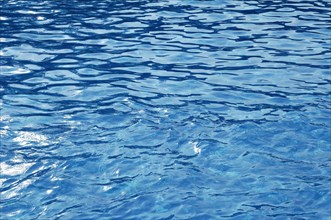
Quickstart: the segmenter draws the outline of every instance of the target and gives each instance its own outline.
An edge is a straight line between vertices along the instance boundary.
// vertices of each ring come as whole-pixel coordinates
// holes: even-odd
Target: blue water
[[[1,109],[0,184],[1,188],[0,211],[2,220],[19,220],[154,219],[331,219],[331,77],[330,28],[331,2],[324,0],[253,1],[227,0],[59,0],[28,1],[2,0],[0,17],[1,65],[0,81]]]

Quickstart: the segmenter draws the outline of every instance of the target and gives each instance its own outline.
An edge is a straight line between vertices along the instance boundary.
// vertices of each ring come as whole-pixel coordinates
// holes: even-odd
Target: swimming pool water
[[[1,65],[0,79],[1,113],[0,184],[1,188],[0,207],[1,220],[50,219],[202,219],[331,219],[331,193],[330,170],[331,148],[330,27],[331,3],[325,0],[248,1],[212,0],[42,0],[28,1],[2,0],[0,17]]]

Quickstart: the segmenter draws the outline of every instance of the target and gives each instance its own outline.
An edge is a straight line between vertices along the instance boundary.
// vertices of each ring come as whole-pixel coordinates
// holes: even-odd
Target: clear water
[[[1,220],[28,219],[202,219],[329,219],[331,215],[330,163],[331,159],[330,139],[331,131],[330,27],[331,3],[325,0],[252,1],[226,0],[86,0],[28,1],[2,0],[0,20],[1,36],[1,164]]]

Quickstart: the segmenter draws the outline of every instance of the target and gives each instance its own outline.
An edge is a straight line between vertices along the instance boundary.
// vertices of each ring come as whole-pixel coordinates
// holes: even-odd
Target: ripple
[[[5,75],[20,74],[26,74],[32,72],[28,70],[28,69],[15,66],[1,66],[1,75]]]
[[[330,103],[330,3],[326,1],[264,1],[192,0],[70,1],[20,1],[6,0],[0,17],[1,37],[0,85],[1,107],[0,189],[1,197],[0,211],[6,219],[188,219],[263,219],[270,218],[323,219],[330,216]]]

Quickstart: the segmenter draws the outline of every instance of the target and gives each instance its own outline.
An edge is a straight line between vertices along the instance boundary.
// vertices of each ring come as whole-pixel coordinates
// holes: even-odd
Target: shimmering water
[[[58,0],[30,1],[2,0],[0,17],[1,49],[1,101],[1,195],[0,206],[1,220],[50,219],[202,219],[329,219],[331,215],[331,194],[330,169],[331,153],[330,28],[331,2],[324,0],[245,1],[233,0]]]

